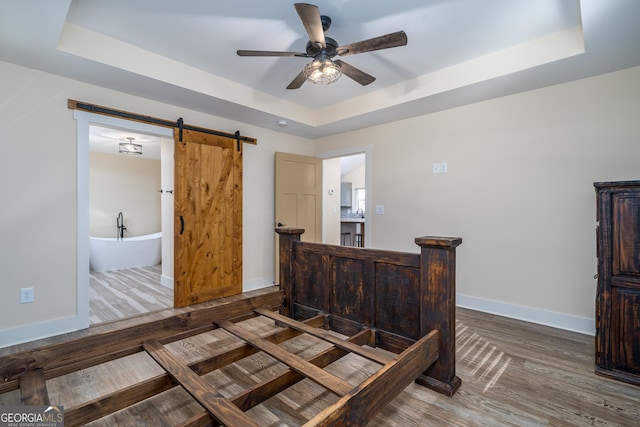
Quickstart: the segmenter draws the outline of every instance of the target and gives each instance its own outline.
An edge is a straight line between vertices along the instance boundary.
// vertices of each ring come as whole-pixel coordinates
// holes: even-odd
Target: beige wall
[[[96,237],[117,237],[116,218],[119,212],[123,212],[125,229],[124,237],[143,235],[162,231],[161,222],[161,195],[158,191],[161,187],[161,171],[160,160],[139,158],[123,155],[112,155],[103,153],[91,152],[90,157],[89,180],[89,215],[90,235]]]
[[[274,152],[279,151],[308,155],[340,151],[365,144],[370,145],[372,186],[367,189],[372,206],[385,204],[385,215],[371,214],[371,246],[416,251],[413,239],[423,234],[460,236],[465,240],[458,251],[458,301],[514,315],[585,331],[593,322],[596,265],[594,181],[638,179],[640,96],[640,67],[327,138],[316,142],[93,86],[41,72],[0,62],[0,83],[3,92],[0,169],[4,183],[0,225],[0,345],[71,330],[75,325],[64,320],[76,316],[77,180],[87,180],[87,176],[76,177],[76,123],[66,103],[71,98],[164,118],[183,117],[187,123],[232,132],[239,128],[243,134],[258,138],[258,146],[244,144],[244,290],[266,285],[273,277],[273,202]],[[36,303],[19,305],[19,288],[34,286]],[[432,175],[431,162],[448,161],[449,174]]]
[[[0,168],[4,185],[2,207],[0,213],[0,346],[54,334],[77,328],[77,211],[77,161],[76,122],[67,106],[67,98],[75,99],[163,118],[183,117],[186,123],[212,128],[232,133],[239,129],[241,134],[258,138],[258,145],[245,144],[243,183],[244,189],[243,208],[244,290],[272,284],[274,264],[273,200],[274,154],[276,150],[312,156],[314,148],[312,141],[190,110],[86,84],[0,61],[1,112],[3,119],[0,134],[2,149]],[[23,287],[35,287],[35,303],[19,304],[19,290]],[[87,180],[89,176],[80,176],[79,180]]]
[[[372,190],[367,194],[372,206],[385,205],[385,215],[372,215],[371,246],[418,252],[413,238],[424,235],[461,236],[464,242],[458,251],[457,283],[458,303],[538,322],[589,332],[593,329],[596,263],[595,244],[595,208],[594,181],[640,179],[640,67],[498,99],[327,138],[317,142],[317,155],[351,145],[372,144]],[[432,174],[432,163],[447,161],[449,170],[448,174]]]
[[[323,243],[340,245],[340,239],[340,158],[334,158],[332,159],[327,159],[323,161]]]

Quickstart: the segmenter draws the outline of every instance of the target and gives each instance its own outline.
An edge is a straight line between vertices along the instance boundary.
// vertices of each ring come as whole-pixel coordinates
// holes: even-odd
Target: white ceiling
[[[352,155],[340,157],[340,166],[341,178],[345,178],[344,177],[365,164],[365,154],[355,154],[357,155]]]
[[[216,1],[212,0],[0,0],[0,59],[117,90],[235,120],[314,139],[398,119],[415,116],[470,103],[640,65],[640,0],[400,0],[388,1],[356,0],[316,0],[322,14],[330,16],[333,22],[327,34],[342,45],[401,30],[407,33],[408,46],[344,57],[344,61],[378,78],[373,84],[363,87],[344,76],[332,86],[317,86],[307,82],[298,90],[284,89],[309,60],[295,57],[237,57],[237,49],[291,51],[304,51],[307,36],[291,1],[271,0]],[[277,127],[278,120],[287,120],[287,128]]]
[[[134,131],[95,125],[91,125],[89,132],[89,151],[113,155],[121,155],[139,158],[161,160],[161,145],[162,137],[158,136]],[[132,142],[142,146],[142,155],[137,155],[119,154],[119,143],[129,143],[128,138],[133,138]]]

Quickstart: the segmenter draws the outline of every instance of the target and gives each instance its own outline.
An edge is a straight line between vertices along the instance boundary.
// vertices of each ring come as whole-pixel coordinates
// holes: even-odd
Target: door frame
[[[373,227],[372,220],[372,184],[372,165],[373,145],[363,145],[365,146],[350,147],[323,153],[317,153],[315,157],[325,160],[343,157],[360,154],[365,154],[365,186],[366,190],[365,213],[365,220],[367,231],[365,234],[365,247],[371,247],[371,239]],[[324,222],[327,218],[323,211],[323,230],[325,227]]]
[[[76,121],[77,137],[77,168],[76,172],[77,194],[77,254],[76,299],[77,307],[76,312],[75,329],[84,329],[89,327],[89,284],[90,280],[89,247],[89,129],[91,125],[100,125],[126,129],[173,139],[173,129],[109,116],[82,111],[74,110],[73,114]]]

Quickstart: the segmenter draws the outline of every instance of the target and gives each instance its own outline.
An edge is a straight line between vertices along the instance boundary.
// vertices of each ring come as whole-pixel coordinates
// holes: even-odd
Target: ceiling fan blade
[[[325,38],[321,19],[319,9],[317,6],[304,3],[297,3],[294,5],[308,35],[310,41],[314,47],[321,48],[326,48]]]
[[[378,50],[402,46],[406,45],[408,40],[405,31],[399,31],[397,32],[377,37],[338,47],[337,49],[339,56],[344,56]]]
[[[237,56],[260,57],[268,57],[272,56],[279,57],[308,57],[308,54],[304,52],[296,52],[270,51],[248,50],[237,50]]]
[[[365,86],[371,83],[377,79],[361,70],[346,63],[340,60],[334,60],[333,62],[339,67],[341,72],[363,86]]]
[[[299,89],[306,80],[306,77],[302,71],[301,71],[292,81],[287,87],[286,89]]]

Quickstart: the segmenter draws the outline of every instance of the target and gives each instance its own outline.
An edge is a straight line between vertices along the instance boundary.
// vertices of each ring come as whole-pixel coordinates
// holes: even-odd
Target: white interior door
[[[275,226],[280,225],[306,229],[301,238],[303,241],[316,242],[322,242],[322,159],[311,157],[277,152],[275,159]],[[276,233],[275,262],[275,282],[279,284],[279,253],[278,249],[279,241]]]

